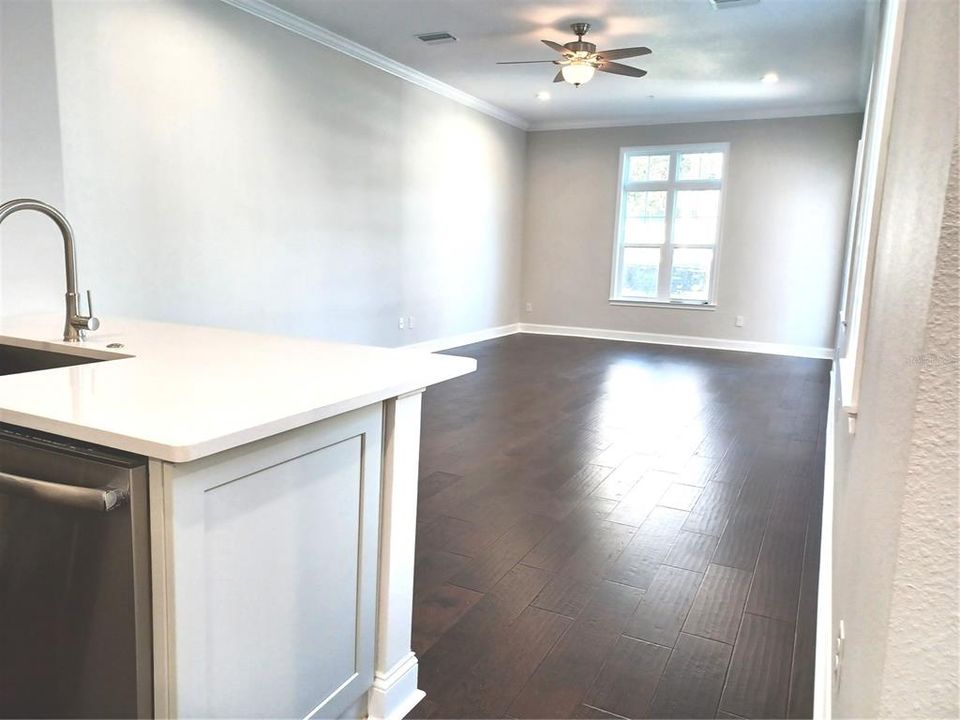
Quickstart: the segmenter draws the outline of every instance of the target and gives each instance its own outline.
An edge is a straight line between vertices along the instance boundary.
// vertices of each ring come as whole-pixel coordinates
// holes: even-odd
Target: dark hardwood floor
[[[450,351],[478,359],[477,373],[430,389],[424,396],[413,643],[420,658],[420,686],[428,694],[413,716],[439,718],[778,718],[811,716],[825,417],[829,376],[826,361],[547,336],[515,335]]]

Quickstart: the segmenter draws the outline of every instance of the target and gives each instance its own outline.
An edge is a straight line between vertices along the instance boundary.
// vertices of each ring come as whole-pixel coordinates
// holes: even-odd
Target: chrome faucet
[[[87,302],[90,315],[86,316],[80,314],[79,300],[77,292],[77,280],[75,242],[71,226],[63,214],[51,205],[32,199],[15,199],[0,205],[0,223],[11,214],[23,210],[33,210],[44,214],[56,223],[61,232],[64,244],[66,272],[66,316],[64,330],[64,341],[73,342],[81,341],[85,330],[96,331],[99,326],[99,320],[93,316],[90,291],[87,291]]]

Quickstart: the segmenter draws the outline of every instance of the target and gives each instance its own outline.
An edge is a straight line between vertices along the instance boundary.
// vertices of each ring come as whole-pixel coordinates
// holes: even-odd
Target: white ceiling
[[[878,0],[762,0],[755,4],[716,10],[708,0],[598,0],[543,2],[518,0],[271,0],[272,4],[522,118],[531,128],[576,127],[789,116],[859,111],[862,107],[878,12]],[[575,39],[568,26],[572,21],[589,21],[593,27],[587,38],[601,49],[639,45],[650,46],[653,55],[624,61],[647,70],[648,76],[638,79],[600,73],[582,88],[551,82],[556,70],[552,65],[497,66],[496,61],[550,59],[556,56],[538,41],[542,38],[562,43]],[[417,33],[447,31],[459,38],[457,43],[426,45],[414,37]],[[779,84],[761,84],[760,77],[771,70],[780,76]],[[551,101],[543,102],[534,97],[541,89],[551,92]]]

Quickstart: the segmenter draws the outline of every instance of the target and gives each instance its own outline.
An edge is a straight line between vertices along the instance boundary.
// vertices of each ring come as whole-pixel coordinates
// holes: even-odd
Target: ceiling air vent
[[[423,42],[429,44],[439,44],[452,42],[456,42],[457,38],[448,32],[434,32],[419,34],[415,36]]]
[[[743,6],[751,5],[759,3],[760,0],[710,0],[711,5],[716,9],[724,9]]]

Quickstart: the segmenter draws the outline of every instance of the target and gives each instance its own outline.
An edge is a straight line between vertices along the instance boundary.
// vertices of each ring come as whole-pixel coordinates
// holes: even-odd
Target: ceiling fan
[[[578,87],[592,79],[596,70],[604,72],[638,78],[648,74],[645,70],[612,61],[651,54],[651,50],[646,47],[623,48],[604,51],[597,51],[595,44],[582,40],[591,27],[589,23],[579,22],[571,24],[571,28],[578,40],[561,44],[547,40],[541,40],[544,44],[562,55],[562,59],[548,60],[501,62],[497,63],[506,65],[519,64],[551,63],[562,67],[552,81],[557,82],[565,81]]]

